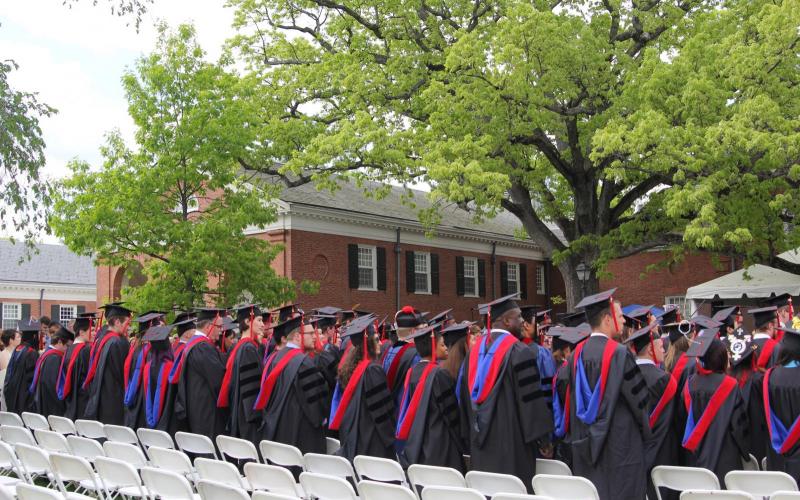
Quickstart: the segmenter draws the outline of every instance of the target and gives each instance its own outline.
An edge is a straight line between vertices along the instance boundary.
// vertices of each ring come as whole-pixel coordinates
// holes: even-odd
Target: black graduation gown
[[[463,459],[464,448],[462,442],[459,408],[455,395],[455,383],[447,371],[440,367],[434,367],[427,377],[416,415],[407,438],[399,455],[401,464],[406,468],[412,464],[421,464],[455,468],[463,473],[465,469]],[[412,399],[422,375],[429,361],[423,361],[412,367],[407,395],[408,401]]]
[[[569,357],[570,383],[571,388],[570,403],[569,440],[572,447],[573,472],[588,479],[594,483],[602,500],[631,499],[645,498],[647,466],[645,456],[645,442],[650,438],[647,385],[633,356],[622,344],[617,344],[612,356],[605,392],[594,423],[588,426],[576,416],[576,375],[574,367],[574,353]],[[601,376],[601,362],[606,344],[611,339],[593,335],[586,340],[582,349],[582,361],[588,381],[592,388],[596,388]]]
[[[124,425],[124,362],[129,350],[129,341],[120,335],[116,338],[109,340],[100,352],[95,355],[100,356],[94,378],[86,389],[88,393],[88,398],[83,418],[91,420],[97,420],[105,424]],[[99,344],[102,339],[98,338],[95,342]],[[104,335],[113,334],[109,332]]]
[[[217,407],[218,396],[225,370],[219,351],[209,342],[201,342],[183,353],[186,357],[182,373],[175,385],[176,394],[174,400],[174,418],[178,420],[172,424],[174,429],[181,430],[204,435],[213,440],[224,431],[226,420],[226,411]]]
[[[140,390],[143,398],[142,406],[145,413],[145,427],[167,431],[174,435],[175,429],[170,427],[173,421],[174,405],[174,396],[176,392],[168,381],[169,370],[172,366],[173,356],[172,352],[157,352],[151,349],[148,355],[147,364],[142,368],[150,371],[146,374],[149,379],[147,382],[143,379]],[[163,368],[166,375],[164,387],[160,389],[162,382],[159,378],[159,373],[163,364],[169,364]],[[153,423],[147,420],[147,404],[148,398],[150,402]],[[166,391],[162,403],[158,390]],[[158,407],[161,403],[163,407],[158,415]]]
[[[134,429],[146,426],[146,422],[143,392],[142,388],[143,384],[140,376],[139,387],[130,405],[124,405],[124,425]],[[128,371],[128,381],[132,380],[138,358],[144,347],[144,343],[140,340],[138,344],[134,349],[130,365]],[[142,358],[141,370],[144,370],[144,366],[146,359]],[[124,392],[128,388],[123,388]]]
[[[699,446],[693,454],[687,450],[687,466],[701,467],[711,470],[717,475],[721,485],[724,485],[724,477],[729,471],[742,469],[742,460],[748,458],[749,422],[746,408],[737,383],[716,414]],[[695,423],[698,423],[711,398],[726,376],[719,373],[705,375],[697,373],[687,382],[691,400],[692,412]],[[682,393],[682,403],[677,407],[683,422],[687,421],[688,413]]]
[[[676,386],[676,391],[662,410],[651,429],[651,438],[645,441],[645,462],[647,466],[647,495],[649,499],[657,498],[650,474],[651,470],[657,465],[676,465],[678,461],[679,435],[679,431],[675,424],[674,412],[680,396]],[[645,363],[638,365],[647,386],[649,395],[647,409],[647,415],[651,416],[664,395],[672,376],[661,368],[653,364]],[[662,492],[662,499],[670,498],[678,499],[678,492]]]
[[[303,453],[326,454],[326,430],[324,425],[329,413],[329,392],[325,379],[312,358],[304,354],[294,356],[285,366],[277,378],[264,413],[263,439],[288,444],[295,446]],[[284,348],[275,356],[266,370],[270,373],[292,349]]]
[[[396,412],[399,411],[403,390],[403,385],[407,372],[420,360],[416,349],[412,344],[406,348],[402,355],[396,363],[397,368],[394,372],[393,382],[389,380],[392,363],[384,364],[384,368],[395,408]],[[398,352],[407,343],[403,342],[399,342],[391,348]],[[395,412],[395,419],[398,416]]]
[[[351,461],[358,455],[367,455],[390,459],[395,459],[395,407],[387,385],[386,376],[381,366],[375,363],[371,363],[366,369],[354,392],[351,400],[343,415],[339,430],[341,447],[337,452],[338,456],[343,456]]]
[[[35,412],[40,414],[46,417],[50,415],[63,416],[65,409],[65,404],[58,397],[56,388],[59,370],[62,360],[62,356],[55,354],[50,354],[42,362],[40,366],[40,371],[36,387],[34,389],[34,404]]]
[[[562,363],[557,369],[555,377],[555,391],[558,396],[562,409],[566,400],[569,383],[570,370],[566,368],[566,364]],[[571,446],[568,441],[568,435],[554,438],[554,457],[572,467],[572,463]]]
[[[72,368],[71,387],[70,392],[64,400],[65,405],[64,416],[73,420],[83,418],[88,398],[88,393],[82,387],[84,381],[88,372],[91,344],[72,344],[67,348],[62,366],[65,373],[67,369],[78,345],[85,345],[80,350]]]
[[[779,366],[773,369],[769,378],[769,403],[774,416],[780,420],[788,431],[800,414],[800,377],[800,367],[794,368]],[[792,476],[796,481],[800,482],[800,441],[784,454],[779,454],[768,441],[766,450],[768,470],[783,471]]]
[[[339,348],[332,344],[326,344],[321,352],[317,353],[313,359],[315,364],[325,379],[328,386],[329,394],[335,390],[338,366],[341,358],[341,352]]]
[[[225,431],[227,435],[251,441],[257,448],[260,441],[260,428],[262,424],[262,412],[253,409],[256,397],[258,393],[261,373],[261,361],[257,346],[254,342],[245,340],[235,352],[229,384],[228,401],[229,412]]]
[[[470,432],[470,467],[474,470],[510,474],[519,477],[530,493],[532,488],[531,481],[536,471],[536,458],[540,444],[550,442],[553,429],[553,418],[541,391],[540,378],[536,360],[533,355],[533,351],[521,342],[515,342],[504,358],[494,386],[486,399],[479,405],[473,402],[470,396],[469,379],[470,367],[468,358],[460,389],[461,393],[460,400],[463,418],[468,419]],[[491,343],[504,332],[495,329],[491,334]],[[479,348],[477,343],[473,348]]]
[[[756,358],[756,360],[760,360],[760,356],[763,351],[765,344],[772,342],[777,342],[773,339],[761,338],[757,338],[751,342],[756,345],[756,349],[753,354]],[[775,345],[772,351],[770,356],[768,357],[766,365],[763,367],[766,369],[770,368],[776,365],[780,347],[779,345]]]
[[[20,414],[27,411],[31,412],[35,411],[33,395],[28,390],[32,382],[36,363],[40,354],[36,349],[26,346],[26,349],[15,351],[12,355],[6,373],[3,391],[6,402],[7,410],[14,413]]]
[[[763,394],[762,390],[764,374],[760,370],[750,374],[744,385],[740,385],[740,391],[746,407],[749,418],[749,435],[750,437],[748,445],[749,453],[753,455],[760,464],[763,459],[766,455],[768,445],[769,437],[763,403]]]

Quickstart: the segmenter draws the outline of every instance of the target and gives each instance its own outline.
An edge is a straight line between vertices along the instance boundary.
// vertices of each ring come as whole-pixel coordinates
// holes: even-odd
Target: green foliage
[[[129,267],[141,258],[146,284],[124,290],[124,298],[137,309],[187,307],[209,301],[226,306],[246,298],[266,304],[279,304],[294,295],[292,281],[277,276],[269,265],[282,248],[243,235],[247,226],[264,226],[276,219],[273,187],[242,178],[236,159],[247,145],[238,90],[238,79],[216,66],[205,62],[192,27],[183,25],[171,33],[162,25],[156,51],[140,60],[122,79],[132,116],[137,126],[136,149],[128,148],[117,131],[110,133],[102,150],[104,162],[98,172],[80,160],[71,163],[72,176],[60,184],[50,225],[74,252],[93,255],[99,263]]]

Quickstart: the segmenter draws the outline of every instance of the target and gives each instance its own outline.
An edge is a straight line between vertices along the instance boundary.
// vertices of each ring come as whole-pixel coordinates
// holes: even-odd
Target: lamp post
[[[591,272],[590,268],[583,262],[582,262],[576,266],[576,273],[578,278],[581,282],[582,291],[582,295],[586,296],[586,285],[590,276]]]

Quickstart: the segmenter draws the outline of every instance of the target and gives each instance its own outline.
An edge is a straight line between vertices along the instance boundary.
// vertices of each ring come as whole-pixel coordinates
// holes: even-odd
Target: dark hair
[[[18,330],[14,328],[9,328],[3,330],[0,336],[0,340],[5,347],[9,347],[10,343],[14,338]]]
[[[728,353],[727,349],[723,343],[717,339],[714,339],[702,359],[705,369],[718,373],[723,373],[726,371],[728,364]]]
[[[196,328],[194,329],[201,330],[205,329],[208,325],[212,323],[212,320],[208,319],[203,319],[205,320],[198,320],[195,322]]]
[[[423,335],[425,336],[418,337],[414,339],[414,343],[417,351],[420,357],[423,358],[432,357],[432,350],[431,339],[429,335]],[[441,336],[440,332],[435,335],[437,344]]]
[[[338,378],[342,387],[346,387],[357,365],[363,358],[363,341],[359,336],[355,337],[359,337],[354,343],[351,337],[352,346],[338,371]],[[368,355],[369,359],[374,359],[377,345],[374,335],[368,335]]]
[[[41,316],[39,320],[40,323],[46,326],[49,326],[51,323],[51,319],[47,316]]]
[[[456,381],[463,362],[467,355],[467,340],[471,334],[469,334],[455,342],[448,350],[448,358],[441,364]]]
[[[786,343],[782,342],[780,347],[779,352],[776,363],[776,365],[781,366],[791,362],[796,361],[800,362],[800,351],[795,351],[797,350],[787,348]]]
[[[238,322],[238,327],[240,332],[243,333],[246,331],[249,331],[251,323],[251,322],[250,318],[243,318],[242,320]],[[253,318],[253,322],[254,320],[256,318]]]
[[[126,316],[120,315],[113,315],[107,317],[107,323],[109,326],[113,326],[118,323],[124,323],[124,322],[127,318]]]
[[[666,371],[671,372],[679,359],[681,354],[688,351],[690,344],[688,337],[681,335],[679,339],[674,342],[670,342],[669,347],[664,360],[664,364]]]
[[[587,321],[593,329],[597,328],[601,323],[605,315],[611,315],[611,308],[609,304],[601,308],[587,308],[586,311]]]

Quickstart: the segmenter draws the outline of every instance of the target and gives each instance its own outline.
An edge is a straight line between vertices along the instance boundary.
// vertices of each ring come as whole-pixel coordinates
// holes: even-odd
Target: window
[[[473,257],[464,257],[464,296],[469,297],[477,297],[479,289],[478,276],[478,267],[477,258]]]
[[[691,317],[694,311],[693,304],[692,300],[687,300],[685,296],[666,296],[665,299],[665,305],[677,305],[679,309],[680,314],[682,318],[686,318]]]
[[[414,287],[415,293],[420,293],[427,294],[431,293],[430,272],[430,254],[426,252],[414,252]]]
[[[509,295],[519,293],[519,264],[508,262],[507,265],[507,275],[506,277]]]
[[[364,246],[358,245],[358,288],[362,290],[376,290],[377,275],[376,258],[375,256],[376,248],[373,246]]]
[[[62,325],[66,325],[71,320],[77,318],[77,305],[60,305],[59,317],[59,321]]]
[[[545,270],[544,266],[539,265],[536,270],[536,288],[537,294],[542,295],[546,295],[545,284]]]
[[[17,328],[18,324],[21,319],[21,303],[2,303],[2,329],[11,328]]]

